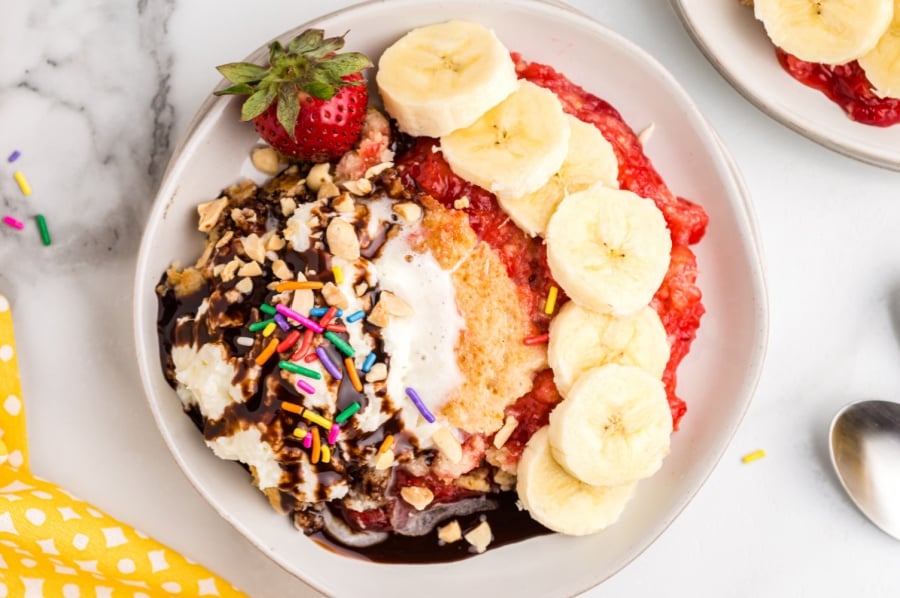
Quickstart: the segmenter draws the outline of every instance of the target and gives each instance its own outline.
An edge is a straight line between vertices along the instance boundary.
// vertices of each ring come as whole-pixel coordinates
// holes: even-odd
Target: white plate
[[[573,595],[605,580],[647,548],[684,508],[713,469],[735,431],[751,399],[763,361],[768,327],[766,294],[758,240],[749,199],[724,149],[684,91],[657,62],[627,40],[569,9],[534,1],[509,0],[487,3],[476,0],[415,1],[399,0],[359,5],[308,23],[335,33],[349,30],[348,47],[377,57],[386,46],[413,27],[461,16],[493,27],[508,47],[522,52],[526,58],[551,63],[581,85],[612,102],[636,129],[656,123],[647,151],[676,194],[702,202],[712,219],[707,236],[697,249],[707,310],[694,349],[681,368],[679,390],[690,410],[673,439],[672,451],[658,475],[644,482],[620,522],[600,535],[578,538],[550,535],[503,547],[461,562],[423,566],[375,564],[346,558],[318,547],[272,510],[262,494],[250,486],[246,472],[233,463],[221,461],[210,452],[161,373],[157,347],[155,286],[170,261],[192,262],[202,250],[203,238],[195,229],[197,203],[214,197],[248,168],[248,151],[257,139],[253,128],[238,121],[240,98],[210,98],[201,108],[171,161],[146,228],[137,265],[134,310],[138,360],[147,397],[162,434],[180,467],[199,491],[223,517],[284,568],[328,594],[345,596],[405,594],[418,588],[432,596],[455,596],[463,586],[469,595],[504,595],[512,579],[521,596]]]
[[[806,86],[792,78],[778,63],[773,46],[766,35],[761,23],[755,20],[752,9],[739,4],[738,0],[672,0],[673,6],[691,37],[713,65],[735,89],[769,116],[823,146],[853,158],[889,169],[900,170],[900,125],[884,128],[860,124],[850,120],[840,108],[823,94]]]

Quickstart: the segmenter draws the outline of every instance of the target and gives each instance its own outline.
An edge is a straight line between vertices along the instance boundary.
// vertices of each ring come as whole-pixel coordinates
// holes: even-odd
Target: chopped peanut
[[[441,452],[450,462],[455,464],[461,462],[463,454],[461,445],[450,429],[446,427],[442,427],[433,434],[432,439],[435,443]]]
[[[279,259],[273,263],[272,268],[273,273],[281,280],[287,280],[292,278],[293,274],[290,269],[284,261]]]
[[[210,232],[214,227],[223,211],[228,204],[228,198],[221,198],[208,202],[202,203],[197,206],[199,217],[198,229],[202,232]]]
[[[340,189],[332,182],[324,182],[319,188],[317,192],[317,199],[320,201],[327,200],[331,199],[340,195]]]
[[[321,187],[324,183],[332,183],[333,181],[329,171],[331,165],[327,163],[320,163],[312,167],[309,172],[306,179],[306,184],[309,189],[314,192],[318,192]]]
[[[413,202],[401,202],[396,204],[392,207],[392,211],[399,215],[406,222],[410,223],[418,221],[422,215],[422,208],[417,204]]]
[[[338,197],[333,200],[332,204],[335,210],[340,213],[351,213],[355,211],[355,204],[349,193],[345,192],[339,195]]]
[[[430,489],[424,487],[414,486],[407,486],[401,489],[400,493],[403,500],[410,504],[417,510],[421,511],[433,501],[434,495]]]
[[[373,188],[371,182],[365,178],[364,178],[353,181],[346,181],[341,185],[349,192],[357,196],[364,196],[370,194]]]
[[[245,264],[238,269],[237,274],[238,276],[247,277],[261,276],[263,272],[259,264],[254,261]]]
[[[261,238],[255,233],[253,233],[241,239],[241,241],[246,255],[256,262],[261,263],[265,261],[265,246]]]
[[[360,258],[360,245],[355,229],[352,224],[339,218],[334,218],[329,222],[326,232],[326,239],[328,243],[329,249],[332,254],[352,262]]]
[[[337,286],[330,282],[329,282],[324,285],[321,292],[326,302],[330,306],[334,306],[343,310],[348,309],[349,305],[348,300]]]
[[[251,160],[255,168],[264,174],[273,175],[277,174],[279,170],[279,157],[277,152],[270,147],[262,147],[254,150],[251,155]]]
[[[454,520],[438,529],[438,537],[440,541],[450,545],[462,539],[462,531],[458,520]]]
[[[253,281],[249,278],[245,277],[240,279],[234,288],[244,294],[252,293],[253,287]]]
[[[502,448],[518,425],[518,422],[516,418],[512,416],[507,416],[503,426],[496,432],[493,442],[494,446],[498,449]]]
[[[386,364],[382,363],[376,363],[372,365],[369,371],[366,375],[366,382],[375,382],[385,380],[387,377],[387,368]]]
[[[483,553],[492,541],[492,533],[489,524],[485,521],[484,521],[464,535],[465,539],[475,548],[477,553]]]

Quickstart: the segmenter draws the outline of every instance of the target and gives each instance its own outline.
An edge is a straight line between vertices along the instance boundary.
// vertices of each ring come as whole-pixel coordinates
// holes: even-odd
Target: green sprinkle
[[[264,313],[270,315],[275,315],[277,311],[275,307],[268,304],[263,304],[261,305],[260,306],[260,310]]]
[[[355,354],[355,350],[345,341],[332,331],[326,331],[324,335],[335,347],[345,355],[352,358]]]
[[[251,324],[250,324],[248,328],[250,332],[257,332],[262,330],[270,323],[274,323],[274,319],[269,319],[261,321]]]
[[[44,245],[47,246],[51,245],[51,238],[47,226],[46,221],[44,216],[39,213],[36,217],[37,224],[39,229],[41,238]]]
[[[294,373],[317,380],[321,379],[321,374],[316,371],[299,365],[289,361],[283,360],[279,362],[279,367],[287,371]]]
[[[337,415],[334,421],[338,424],[342,424],[361,408],[360,402],[354,402],[349,406]]]

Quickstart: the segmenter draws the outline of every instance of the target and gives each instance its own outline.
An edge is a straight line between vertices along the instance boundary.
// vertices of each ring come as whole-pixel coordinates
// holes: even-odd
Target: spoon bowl
[[[847,493],[860,510],[878,527],[900,541],[900,403],[880,400],[867,400],[847,405],[837,413],[831,423],[829,441],[832,463],[838,477]]]

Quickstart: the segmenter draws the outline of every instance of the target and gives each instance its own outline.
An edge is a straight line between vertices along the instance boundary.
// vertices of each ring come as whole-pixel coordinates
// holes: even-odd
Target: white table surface
[[[235,60],[286,28],[353,2],[202,0],[90,0],[4,2],[0,16],[0,158],[17,148],[35,191],[24,206],[5,162],[0,163],[0,192],[4,213],[46,214],[55,238],[52,247],[41,247],[35,231],[0,230],[0,286],[13,298],[34,470],[226,576],[253,596],[307,596],[315,593],[270,562],[213,512],[187,482],[160,439],[143,397],[134,362],[130,316],[132,273],[140,232],[168,156],[195,110],[219,79],[212,65]],[[587,596],[842,596],[884,596],[900,594],[900,544],[870,525],[841,492],[828,460],[826,432],[832,413],[855,398],[900,398],[900,174],[859,163],[828,151],[770,120],[733,91],[696,49],[667,3],[660,0],[597,2],[581,0],[572,3],[657,56],[694,98],[739,164],[755,201],[767,260],[771,310],[770,348],[757,396],[723,460],[693,502],[662,537],[629,567]],[[739,457],[761,447],[767,458],[745,466]]]

